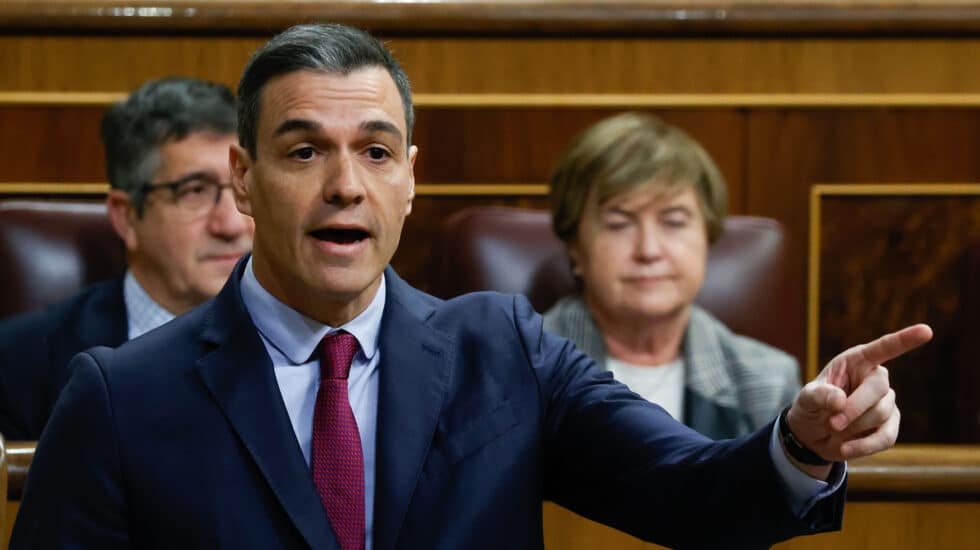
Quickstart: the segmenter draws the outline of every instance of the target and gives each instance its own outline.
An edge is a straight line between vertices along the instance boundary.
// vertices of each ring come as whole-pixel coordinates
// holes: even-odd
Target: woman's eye
[[[681,229],[687,227],[690,219],[686,216],[670,216],[668,217],[662,218],[662,224],[669,228],[677,229]]]
[[[630,225],[628,221],[622,220],[608,220],[603,223],[605,228],[609,230],[616,231],[626,229]]]
[[[313,157],[315,152],[312,147],[302,147],[291,152],[289,155],[300,160],[311,160]]]

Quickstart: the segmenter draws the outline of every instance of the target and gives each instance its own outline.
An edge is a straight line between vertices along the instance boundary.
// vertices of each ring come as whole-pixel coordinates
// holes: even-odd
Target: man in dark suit
[[[250,249],[253,221],[237,212],[230,194],[221,191],[229,186],[228,149],[235,141],[236,105],[233,93],[224,85],[184,78],[169,78],[148,83],[108,110],[101,123],[110,190],[107,201],[108,216],[127,249],[128,270],[124,277],[94,285],[66,301],[0,322],[0,432],[8,439],[37,440],[69,375],[68,363],[76,353],[95,346],[117,346],[164,323],[217,294],[239,257]]]
[[[929,339],[929,327],[915,326],[841,355],[802,391],[780,420],[743,439],[714,442],[685,427],[602,372],[570,343],[542,331],[542,321],[523,298],[484,293],[442,301],[411,288],[388,266],[414,195],[411,98],[405,73],[382,45],[367,34],[339,25],[293,27],[270,41],[251,57],[240,83],[239,139],[231,154],[236,202],[257,223],[253,256],[240,262],[218,297],[175,321],[115,350],[97,349],[77,356],[69,384],[38,447],[10,547],[405,548],[534,548],[542,546],[541,503],[545,498],[645,539],[676,546],[758,547],[796,535],[839,528],[843,505],[844,460],[890,447],[898,432],[898,413],[881,362]]]

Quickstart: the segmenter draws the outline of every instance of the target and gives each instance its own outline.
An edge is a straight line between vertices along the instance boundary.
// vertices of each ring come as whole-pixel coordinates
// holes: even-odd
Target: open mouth
[[[322,241],[340,244],[353,244],[366,239],[370,236],[366,230],[352,228],[350,229],[344,228],[326,228],[312,231],[310,235],[319,240]]]

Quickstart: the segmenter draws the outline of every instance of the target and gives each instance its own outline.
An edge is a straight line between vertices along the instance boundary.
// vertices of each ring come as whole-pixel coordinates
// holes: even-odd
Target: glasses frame
[[[233,184],[229,182],[221,182],[215,178],[206,173],[200,172],[194,172],[178,179],[168,182],[146,183],[139,187],[140,191],[145,197],[154,191],[164,189],[168,189],[171,193],[172,202],[187,213],[189,215],[202,216],[214,209],[220,202],[223,190],[231,188]],[[180,187],[196,180],[202,180],[217,187],[218,191],[215,195],[214,201],[207,210],[203,209],[200,212],[192,212],[185,210],[185,207],[181,207],[180,197],[178,193]]]

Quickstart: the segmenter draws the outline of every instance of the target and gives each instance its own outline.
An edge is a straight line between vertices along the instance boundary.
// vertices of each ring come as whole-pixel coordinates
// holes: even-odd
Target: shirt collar
[[[139,283],[131,271],[127,270],[124,278],[123,291],[124,302],[127,315],[129,340],[135,338],[168,322],[176,316],[162,307],[151,297]]]
[[[339,327],[331,327],[310,318],[289,307],[270,294],[258,281],[253,270],[253,259],[249,257],[240,286],[243,301],[254,324],[265,339],[293,364],[298,365],[308,362],[324,336],[337,330],[345,330],[355,337],[366,360],[370,361],[378,349],[378,338],[386,296],[386,285],[383,273],[377,293],[366,309],[349,322]]]

